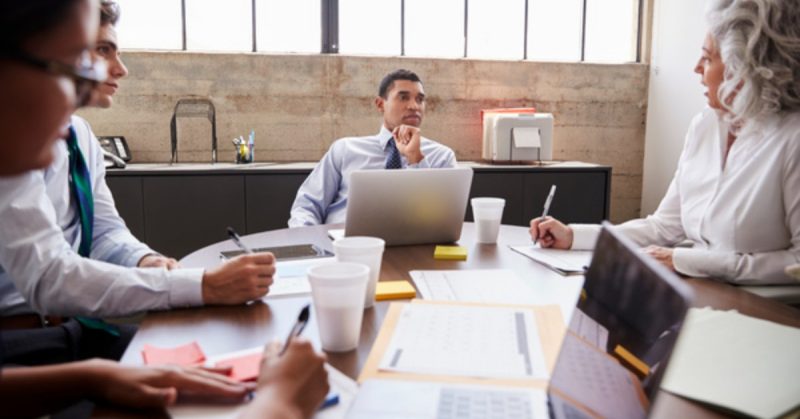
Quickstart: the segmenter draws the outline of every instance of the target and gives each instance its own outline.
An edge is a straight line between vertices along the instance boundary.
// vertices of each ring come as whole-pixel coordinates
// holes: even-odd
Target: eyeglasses
[[[104,60],[94,60],[88,50],[84,52],[79,59],[79,65],[74,67],[57,61],[45,60],[38,58],[19,50],[0,51],[0,57],[14,59],[54,75],[69,77],[74,83],[76,95],[76,107],[82,107],[87,105],[91,98],[93,89],[100,83],[104,82],[107,77],[107,66]]]

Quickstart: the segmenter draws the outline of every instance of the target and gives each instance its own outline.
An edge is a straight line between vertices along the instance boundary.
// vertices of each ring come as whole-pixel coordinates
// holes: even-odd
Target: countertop
[[[246,164],[226,163],[179,163],[175,164],[163,163],[136,163],[130,164],[124,169],[107,168],[107,175],[112,176],[172,175],[243,174],[276,173],[307,173],[314,168],[317,162],[257,162]],[[610,167],[596,164],[574,161],[544,162],[540,164],[491,164],[480,162],[465,161],[457,163],[459,167],[469,167],[477,171],[521,171],[563,169],[580,171],[589,170],[605,169]]]

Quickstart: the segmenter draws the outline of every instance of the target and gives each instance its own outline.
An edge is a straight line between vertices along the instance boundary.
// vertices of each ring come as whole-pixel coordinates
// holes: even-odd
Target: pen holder
[[[235,162],[238,164],[245,164],[253,162],[254,158],[254,152],[253,147],[251,147],[246,144],[240,144],[236,146],[236,155]]]

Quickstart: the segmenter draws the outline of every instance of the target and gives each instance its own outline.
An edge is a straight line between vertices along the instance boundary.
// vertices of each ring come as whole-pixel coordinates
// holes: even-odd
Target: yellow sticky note
[[[434,255],[434,259],[441,260],[467,260],[467,248],[460,246],[446,246],[438,245],[435,249]]]
[[[614,350],[614,353],[619,360],[626,366],[633,370],[635,374],[642,378],[646,377],[649,373],[649,366],[629,351],[620,345],[617,345]]]
[[[376,300],[380,301],[385,300],[413,298],[416,297],[416,290],[408,281],[402,280],[396,281],[378,281],[376,288]]]

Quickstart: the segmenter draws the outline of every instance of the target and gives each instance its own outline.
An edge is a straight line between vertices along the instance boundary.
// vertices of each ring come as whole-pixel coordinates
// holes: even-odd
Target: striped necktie
[[[81,239],[78,252],[82,257],[89,257],[92,246],[94,211],[94,203],[92,195],[92,189],[91,180],[87,165],[78,145],[76,132],[73,126],[69,127],[69,136],[67,140],[67,146],[69,154],[69,183],[73,200],[79,215],[81,226]]]
[[[388,153],[385,164],[385,169],[398,169],[402,168],[402,162],[400,153],[396,145],[395,139],[392,136],[387,143]]]
[[[92,246],[94,211],[94,201],[92,195],[91,179],[86,162],[77,142],[77,135],[74,127],[70,126],[67,141],[67,147],[69,155],[69,185],[73,201],[76,205],[80,220],[81,228],[81,239],[78,252],[82,257],[89,257]],[[119,337],[120,333],[118,328],[100,319],[84,317],[76,317],[76,320],[86,327],[91,329],[102,330],[112,335]]]

